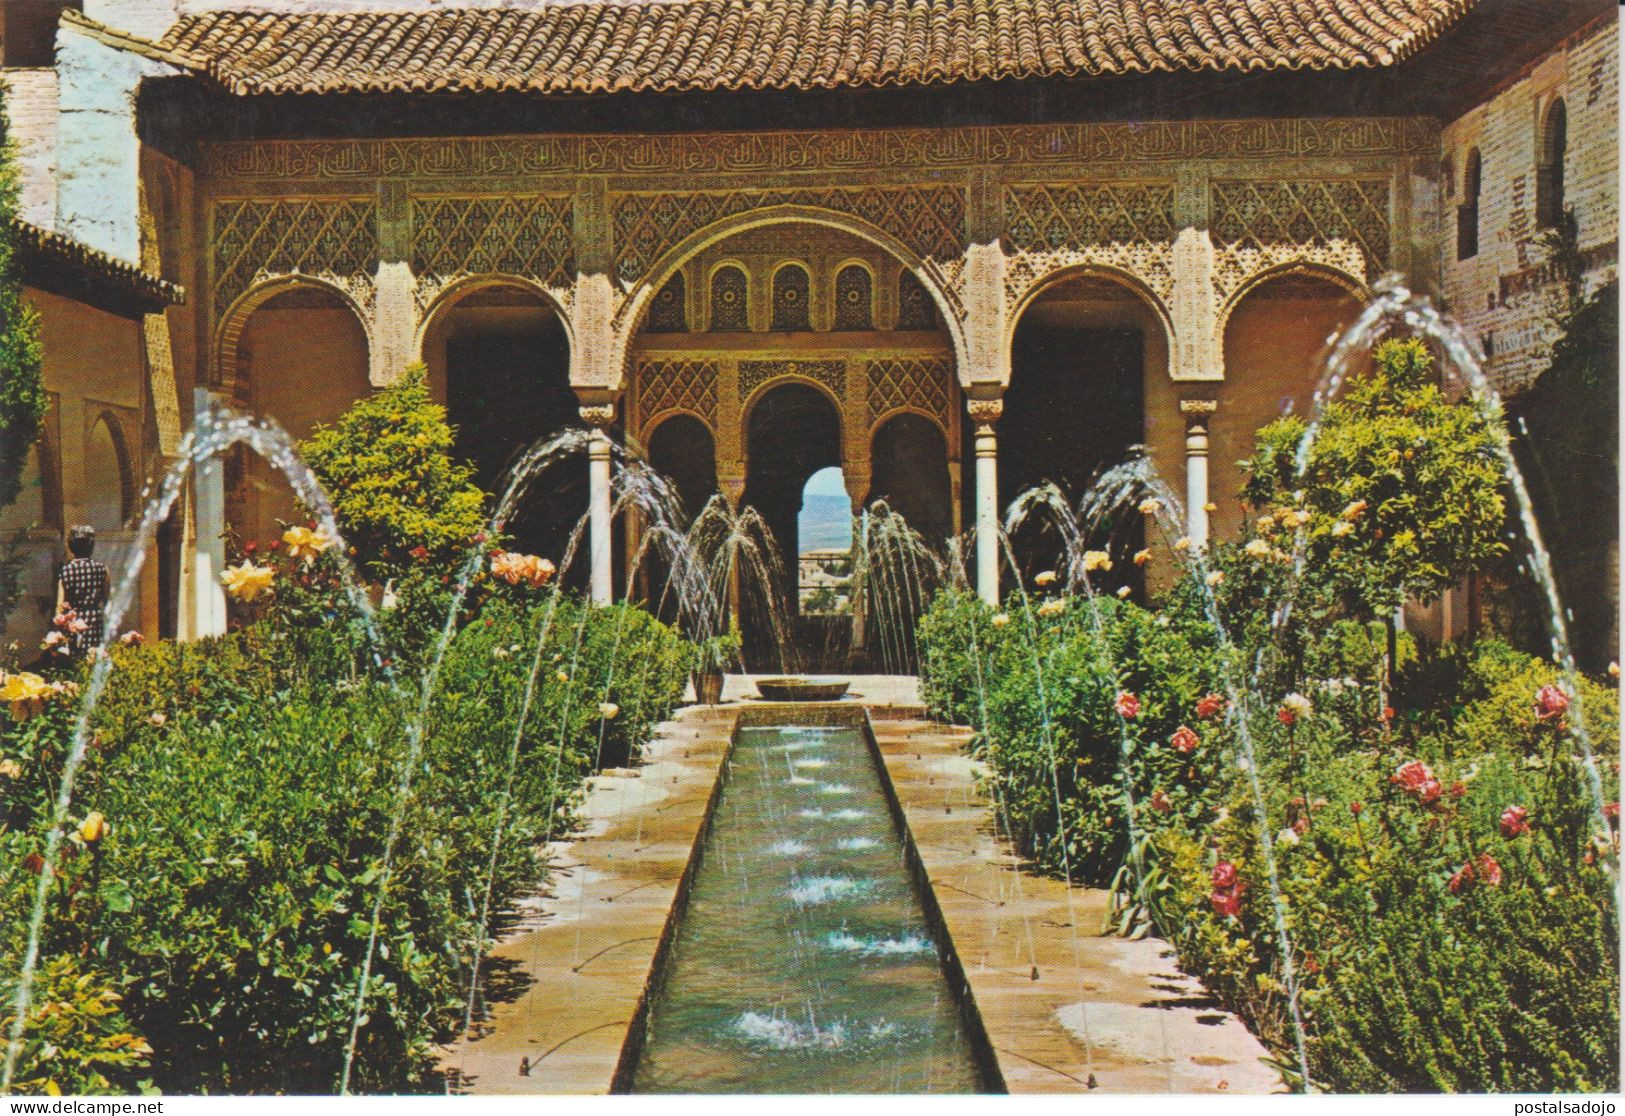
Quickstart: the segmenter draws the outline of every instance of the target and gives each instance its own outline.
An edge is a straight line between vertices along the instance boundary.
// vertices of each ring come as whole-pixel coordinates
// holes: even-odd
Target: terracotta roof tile
[[[185,289],[68,236],[13,217],[8,222],[23,256],[23,280],[28,282],[31,263],[48,260],[84,275],[112,284],[153,304],[153,308],[185,302]]]
[[[240,94],[512,90],[570,92],[797,89],[1109,75],[1182,70],[1345,69],[1389,66],[1412,55],[1457,21],[1478,0],[642,0],[628,4],[559,0],[525,11],[483,8],[413,12],[282,14],[222,11],[185,16],[156,47],[168,57]]]

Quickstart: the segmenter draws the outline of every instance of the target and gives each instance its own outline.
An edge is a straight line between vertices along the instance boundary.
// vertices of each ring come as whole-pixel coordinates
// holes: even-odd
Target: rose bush
[[[49,897],[43,954],[48,974],[82,962],[101,1014],[75,1031],[81,1044],[106,1038],[72,1074],[31,1044],[25,1088],[132,1089],[149,1079],[164,1091],[329,1092],[338,1082],[379,895],[379,935],[367,985],[352,1088],[404,1091],[431,1085],[434,1049],[461,1022],[473,960],[485,945],[477,914],[488,885],[496,912],[544,876],[535,850],[567,824],[584,773],[631,757],[679,696],[691,650],[672,632],[635,607],[593,608],[568,597],[534,592],[529,600],[493,598],[459,630],[448,649],[429,711],[409,798],[398,799],[419,702],[418,679],[369,668],[348,626],[311,627],[280,612],[218,640],[115,647],[115,673],[98,713]],[[0,988],[13,980],[44,851],[44,833],[73,722],[74,703],[57,696],[20,719],[7,710],[0,781],[0,934]],[[534,698],[520,726],[524,685],[537,665]],[[401,834],[387,872],[382,858],[392,826]],[[486,879],[500,823],[502,838],[493,877]]]

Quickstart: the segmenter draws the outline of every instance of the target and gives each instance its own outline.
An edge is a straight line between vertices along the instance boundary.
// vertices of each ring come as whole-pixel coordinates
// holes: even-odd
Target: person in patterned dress
[[[75,622],[68,632],[70,654],[75,658],[83,658],[101,646],[104,639],[105,611],[110,595],[110,576],[106,565],[92,558],[96,540],[94,527],[82,525],[70,529],[67,545],[72,558],[61,570],[60,581],[64,609],[72,609]]]

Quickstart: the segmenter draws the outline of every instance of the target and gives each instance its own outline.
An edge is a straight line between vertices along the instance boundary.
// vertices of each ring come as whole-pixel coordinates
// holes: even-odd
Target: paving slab
[[[1118,1093],[1267,1093],[1285,1091],[1277,1073],[1263,1061],[1268,1052],[1237,1017],[1221,1009],[1198,981],[1180,971],[1168,944],[1153,938],[1131,941],[1102,933],[1111,900],[1104,890],[1075,887],[1025,870],[1006,839],[995,832],[993,811],[976,784],[983,769],[966,754],[969,731],[920,719],[874,718],[878,744],[1010,1093],[1071,1092],[1093,1088]]]
[[[1151,939],[1132,942],[1102,934],[1109,896],[1028,872],[994,829],[993,813],[977,786],[981,767],[966,754],[969,732],[922,719],[916,678],[856,675],[852,703],[868,706],[886,766],[1011,1093],[1103,1091],[1137,1093],[1282,1092],[1279,1076],[1262,1061],[1266,1052],[1240,1021],[1219,1008],[1196,980],[1180,972],[1166,943]],[[656,730],[640,768],[600,772],[586,781],[579,832],[543,851],[552,873],[545,889],[520,903],[486,965],[492,1005],[473,1036],[444,1048],[441,1063],[453,1091],[488,1095],[601,1094],[608,1090],[722,764],[738,710],[755,701],[754,678],[730,676],[721,706],[687,708]]]
[[[589,778],[579,812],[584,826],[573,838],[545,849],[551,879],[544,892],[520,904],[516,923],[500,937],[486,968],[493,1004],[474,1036],[447,1047],[440,1061],[454,1091],[478,1094],[601,1094],[609,1091],[622,1048],[726,752],[736,712],[726,707],[693,708],[657,728],[639,768],[601,772]]]

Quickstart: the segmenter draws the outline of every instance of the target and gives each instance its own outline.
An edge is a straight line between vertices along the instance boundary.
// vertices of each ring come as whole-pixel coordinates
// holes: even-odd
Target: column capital
[[[611,425],[615,418],[615,407],[613,402],[584,404],[579,407],[579,414],[583,422],[596,429],[601,430]]]
[[[1211,399],[1181,399],[1179,403],[1179,409],[1189,422],[1203,423],[1217,411],[1218,401]]]
[[[972,399],[967,401],[967,410],[974,424],[978,435],[993,433],[993,428],[1002,416],[1003,404],[1002,398]]]

